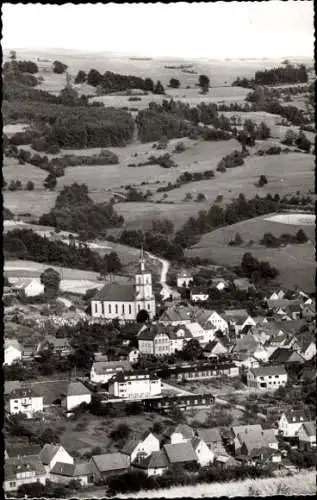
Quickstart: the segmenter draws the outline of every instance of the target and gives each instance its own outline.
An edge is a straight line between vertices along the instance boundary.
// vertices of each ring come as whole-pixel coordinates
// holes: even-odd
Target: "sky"
[[[36,49],[59,48],[90,52],[114,52],[155,57],[164,56],[190,58],[277,58],[285,56],[293,57],[302,56],[313,57],[314,37],[313,0],[295,1],[272,0],[268,2],[237,2],[149,4],[88,4],[74,5],[69,3],[61,5],[21,4],[3,3],[2,8],[3,38],[1,46],[5,49]]]

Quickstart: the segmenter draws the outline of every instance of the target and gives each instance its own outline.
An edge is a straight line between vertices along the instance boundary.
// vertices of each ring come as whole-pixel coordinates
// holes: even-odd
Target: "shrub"
[[[110,437],[115,441],[118,441],[123,439],[127,439],[129,436],[131,432],[131,428],[126,424],[120,424],[110,433]]]
[[[261,187],[262,187],[268,183],[267,179],[265,175],[261,175],[258,182],[258,186]]]
[[[28,181],[26,184],[26,190],[30,191],[34,190],[34,183],[32,181]]]
[[[175,153],[180,153],[185,151],[186,149],[186,148],[183,142],[179,142],[175,145],[174,152]]]

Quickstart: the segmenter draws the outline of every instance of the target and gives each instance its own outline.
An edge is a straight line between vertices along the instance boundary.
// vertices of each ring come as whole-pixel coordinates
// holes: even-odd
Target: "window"
[[[123,303],[122,305],[122,314],[126,313],[125,312],[125,307]]]
[[[148,303],[148,310],[150,310],[150,303]]]
[[[132,312],[132,308],[130,304],[129,305],[129,314],[133,313]]]
[[[118,311],[118,306],[116,303],[115,308],[115,312],[117,315]]]
[[[10,487],[15,487],[16,485],[16,483],[17,482],[13,481],[9,483]]]
[[[112,310],[111,312],[111,304],[109,304],[108,309],[108,310],[111,315]]]

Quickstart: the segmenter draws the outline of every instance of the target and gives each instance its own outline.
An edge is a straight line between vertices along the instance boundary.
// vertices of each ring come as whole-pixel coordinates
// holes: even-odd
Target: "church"
[[[155,299],[152,288],[152,274],[145,271],[145,262],[143,250],[141,250],[140,266],[139,271],[135,276],[133,284],[121,284],[113,283],[105,285],[91,300],[91,314],[93,318],[117,319],[127,321],[136,321],[142,317],[146,319],[152,320],[156,313]]]

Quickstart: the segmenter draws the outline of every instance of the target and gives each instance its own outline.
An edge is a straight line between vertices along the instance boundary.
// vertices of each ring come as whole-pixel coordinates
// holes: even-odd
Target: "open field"
[[[223,203],[229,202],[233,198],[242,193],[248,198],[254,197],[256,194],[263,196],[269,193],[273,195],[277,193],[281,196],[288,194],[295,194],[297,190],[306,193],[314,187],[314,156],[303,153],[289,153],[280,155],[264,156],[260,157],[256,156],[250,156],[246,158],[243,166],[229,169],[223,173],[215,172],[215,177],[210,180],[195,182],[184,185],[167,193],[168,194],[167,201],[181,202],[188,191],[194,195],[201,192],[205,194],[209,203],[213,203],[218,195],[223,195]],[[259,188],[255,185],[262,174],[267,177],[268,183],[264,187]],[[161,199],[163,193],[156,193],[152,200]],[[209,163],[213,169],[214,161],[212,157]],[[200,204],[197,204],[197,213],[200,209]]]
[[[232,266],[240,264],[243,254],[250,251],[254,257],[260,260],[266,260],[280,271],[280,275],[278,279],[284,286],[288,286],[292,288],[297,285],[308,292],[313,291],[314,287],[315,273],[316,265],[314,255],[314,225],[297,225],[278,223],[268,219],[268,215],[256,218],[245,221],[213,231],[204,235],[199,243],[187,251],[187,256],[198,256],[202,258],[207,257],[213,258],[218,264]],[[301,226],[307,235],[313,241],[299,245],[289,245],[279,248],[269,248],[261,247],[258,242],[266,232],[271,232],[274,236],[279,236],[283,233],[295,234]],[[234,237],[236,233],[240,234],[245,243],[240,247],[233,247],[228,245],[229,241]],[[247,244],[251,239],[255,243],[248,247]]]
[[[4,157],[3,162],[2,174],[5,180],[8,184],[13,180],[19,179],[22,183],[23,187],[25,187],[25,184],[29,181],[33,181],[35,189],[43,189],[43,181],[47,176],[47,172],[36,167],[30,164],[19,164],[18,160],[14,158],[8,158]],[[23,197],[23,194],[20,191],[20,196]]]
[[[255,491],[259,492],[259,496],[271,497],[278,494],[278,485],[284,485],[288,490],[287,496],[308,495],[315,495],[316,489],[316,475],[314,471],[305,472],[282,478],[272,478],[250,479],[242,481],[232,481],[224,483],[198,484],[194,486],[173,487],[169,489],[149,490],[126,494],[117,494],[116,498],[180,498],[184,497],[189,498],[198,498],[205,497],[209,498],[218,497],[234,497],[238,496],[242,498],[255,496]]]

